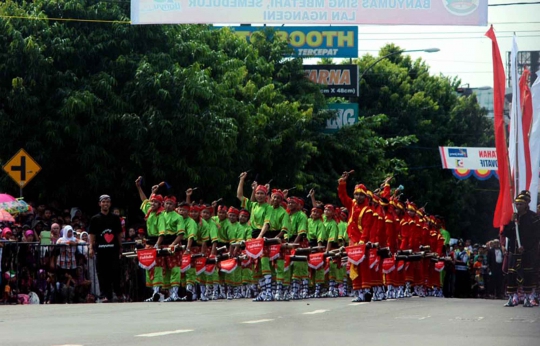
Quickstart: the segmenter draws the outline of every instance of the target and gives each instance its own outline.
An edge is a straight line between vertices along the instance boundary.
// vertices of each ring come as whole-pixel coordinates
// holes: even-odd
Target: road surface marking
[[[316,311],[306,312],[302,314],[309,315],[323,313],[328,311],[330,310],[314,310]]]
[[[432,317],[428,315],[428,316],[423,317],[419,318],[419,320],[423,320]]]
[[[84,345],[76,344],[67,344],[63,345],[52,345],[55,346],[82,346]]]
[[[369,304],[369,302],[357,302],[359,303],[354,303],[348,305],[350,306],[356,306],[360,305]]]
[[[252,324],[268,322],[275,320],[273,319],[263,319],[261,320],[257,320],[241,322],[241,323],[246,324]]]
[[[186,330],[181,330],[167,331],[151,333],[136,335],[136,337],[152,337],[168,335],[173,334],[184,333],[191,332],[194,330],[184,329]]]

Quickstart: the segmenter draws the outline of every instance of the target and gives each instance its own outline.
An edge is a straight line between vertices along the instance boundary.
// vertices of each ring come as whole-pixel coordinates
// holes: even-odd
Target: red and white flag
[[[530,205],[533,211],[535,210],[538,203],[536,190],[538,191],[540,168],[540,74],[537,73],[537,77],[534,83],[530,89],[532,116],[532,125],[529,138],[531,138],[529,142],[531,158],[531,182],[529,188],[531,192],[531,201]]]
[[[523,125],[523,119],[522,114],[520,89],[518,81],[519,79],[517,61],[518,53],[519,52],[515,35],[514,34],[511,53],[510,64],[510,75],[512,86],[512,100],[510,112],[509,143],[509,159],[510,163],[512,180],[514,185],[513,198],[521,191],[528,189],[526,177],[527,175],[527,168],[525,148],[525,139]]]
[[[500,228],[510,222],[513,212],[512,203],[508,156],[508,149],[506,139],[506,133],[504,117],[505,81],[505,74],[502,60],[496,37],[492,26],[485,35],[492,40],[492,53],[494,76],[494,116],[495,138],[498,166],[499,183],[500,187],[497,204],[494,215],[493,224],[494,228]]]

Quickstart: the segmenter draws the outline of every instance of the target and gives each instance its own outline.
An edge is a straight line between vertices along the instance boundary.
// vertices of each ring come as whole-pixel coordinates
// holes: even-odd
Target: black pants
[[[96,254],[96,258],[97,264],[96,263],[97,272],[101,294],[101,297],[107,298],[108,300],[112,300],[114,291],[119,295],[120,287],[120,261],[118,251],[101,251]]]
[[[525,294],[530,294],[536,286],[537,276],[537,270],[536,266],[537,256],[536,252],[532,251],[526,251],[521,254],[509,253],[509,259],[508,280],[507,293],[510,294],[516,293],[519,286],[522,286]]]
[[[500,264],[496,264],[491,267],[491,273],[489,287],[489,293],[498,298],[503,296],[503,280],[502,263]]]

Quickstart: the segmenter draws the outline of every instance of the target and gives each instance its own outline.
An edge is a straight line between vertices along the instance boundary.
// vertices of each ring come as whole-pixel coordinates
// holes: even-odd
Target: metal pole
[[[519,186],[519,167],[518,162],[519,152],[518,139],[519,133],[517,123],[518,125],[518,112],[517,102],[513,102],[512,106],[514,110],[513,114],[514,114],[513,122],[514,128],[514,134],[515,143],[512,144],[515,145],[515,149],[514,168],[515,166],[514,175],[514,189],[512,198],[517,198],[516,193]],[[519,231],[519,225],[516,217],[515,223],[516,237],[517,244],[519,249],[521,247],[521,243]],[[517,84],[517,66],[515,64],[518,62],[514,60],[512,63],[516,67],[512,69],[516,72],[512,74],[512,82]],[[517,213],[517,209],[514,202],[513,207],[514,213]],[[515,99],[518,100],[519,95],[515,95]]]

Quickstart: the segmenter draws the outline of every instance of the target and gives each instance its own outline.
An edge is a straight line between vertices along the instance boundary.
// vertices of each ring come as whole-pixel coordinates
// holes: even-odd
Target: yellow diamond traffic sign
[[[4,171],[6,171],[11,178],[22,188],[42,169],[34,160],[24,149],[20,149],[3,167]]]

